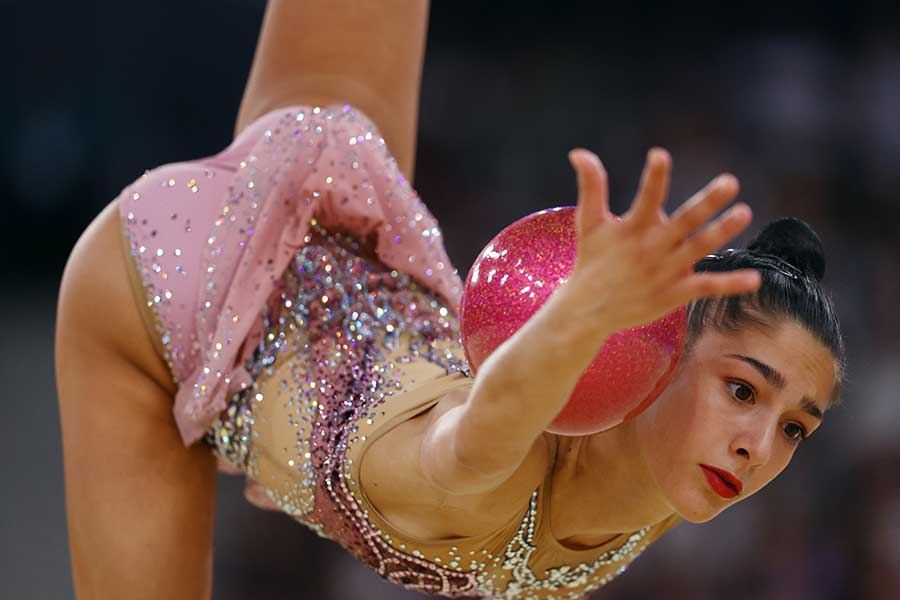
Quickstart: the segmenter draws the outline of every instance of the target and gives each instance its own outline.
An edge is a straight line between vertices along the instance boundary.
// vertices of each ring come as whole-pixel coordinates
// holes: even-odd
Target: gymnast
[[[124,187],[83,232],[67,260],[59,293],[55,356],[64,456],[67,521],[75,592],[81,598],[211,598],[214,504],[218,470],[245,476],[247,501],[303,524],[394,584],[434,596],[581,599],[622,573],[642,551],[682,520],[701,524],[762,489],[788,466],[798,446],[820,427],[825,413],[839,402],[847,359],[833,303],[821,282],[826,267],[822,243],[809,225],[790,217],[769,223],[746,248],[714,252],[751,224],[751,209],[735,200],[739,185],[734,175],[720,174],[668,216],[664,209],[673,160],[663,148],[650,148],[633,203],[622,216],[610,213],[606,172],[597,155],[578,147],[567,155],[577,177],[577,258],[570,276],[538,311],[473,374],[463,355],[457,318],[464,284],[448,258],[439,224],[412,187],[420,83],[428,15],[428,2],[413,0],[374,2],[269,0],[231,144],[216,155],[154,167]],[[579,437],[546,431],[597,351],[611,333],[652,321],[683,305],[688,310],[685,349],[671,382],[647,410],[611,429]]]

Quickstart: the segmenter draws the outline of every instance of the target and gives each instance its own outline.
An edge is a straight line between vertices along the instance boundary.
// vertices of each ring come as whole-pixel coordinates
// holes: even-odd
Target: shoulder
[[[504,483],[488,492],[473,494],[450,494],[433,486],[425,475],[420,462],[420,448],[427,431],[445,415],[465,401],[467,388],[463,387],[447,393],[432,407],[399,424],[373,442],[363,455],[364,459],[360,465],[360,482],[366,498],[398,531],[433,540],[471,537],[494,531],[510,521],[514,514],[520,513],[535,489],[543,480],[551,466],[552,444],[551,433],[539,437],[522,463]]]
[[[96,216],[79,237],[68,258],[61,281],[59,302],[66,307],[65,316],[81,335],[90,336],[112,348],[171,393],[175,394],[175,386],[167,366],[154,345],[129,281],[129,269],[134,269],[124,251],[118,204],[117,198],[111,202]]]

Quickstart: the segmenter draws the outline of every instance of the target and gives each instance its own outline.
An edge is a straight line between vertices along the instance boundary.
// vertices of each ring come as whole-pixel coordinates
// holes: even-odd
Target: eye
[[[800,425],[796,423],[791,422],[786,424],[785,431],[791,441],[795,443],[798,443],[803,440],[807,439],[808,435],[805,429]],[[794,431],[793,435],[788,432],[790,427],[794,427]]]
[[[730,394],[738,401],[744,403],[749,402],[755,398],[755,390],[748,384],[738,381],[730,381],[726,383],[730,389],[733,385],[736,391]],[[793,422],[788,422],[785,427],[785,432],[789,440],[794,443],[798,443],[803,440],[807,439],[808,435],[807,431],[803,426]]]
[[[730,381],[726,383],[729,387],[736,386],[737,391],[731,394],[734,398],[742,402],[747,402],[755,398],[755,390],[750,386],[742,382],[736,381]]]

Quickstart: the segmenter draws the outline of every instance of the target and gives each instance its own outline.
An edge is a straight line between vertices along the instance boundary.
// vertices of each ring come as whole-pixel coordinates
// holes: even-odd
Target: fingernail
[[[751,285],[760,285],[762,280],[762,276],[759,272],[754,270],[753,272],[748,275],[747,279]]]
[[[668,156],[668,151],[661,147],[652,147],[648,152],[647,156],[649,160],[663,162],[661,161],[665,161]]]
[[[736,182],[736,178],[730,174],[722,174],[716,178],[715,183],[718,186],[728,186],[732,185]]]
[[[747,214],[746,205],[740,204],[735,204],[730,210],[730,217],[733,219],[741,219],[745,218]]]
[[[578,154],[578,150],[572,150],[568,152],[568,158],[570,162],[574,165],[575,165],[577,161],[576,158]]]

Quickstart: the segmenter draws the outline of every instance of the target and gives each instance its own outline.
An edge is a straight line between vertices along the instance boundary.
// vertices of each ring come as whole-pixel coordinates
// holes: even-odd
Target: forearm
[[[614,328],[588,321],[587,317],[580,315],[578,305],[562,285],[526,324],[494,351],[480,367],[457,431],[456,447],[461,461],[480,465],[486,470],[513,470],[528,453],[535,441],[565,406],[580,377]]]
[[[357,106],[375,122],[404,174],[411,179],[414,166],[421,75],[427,29],[429,4],[427,0],[388,0],[363,2],[358,0],[304,1],[295,0],[270,0],[264,18],[259,40],[236,124],[236,135],[254,118],[268,111],[288,104],[345,102]]]
[[[690,234],[737,194],[737,183],[732,176],[720,176],[667,219],[661,209],[667,193],[671,160],[662,149],[650,150],[634,206],[620,218],[609,211],[607,175],[598,157],[581,148],[568,156],[578,175],[579,198],[575,222],[577,255],[570,276],[526,323],[485,361],[465,405],[465,411],[439,440],[451,449],[456,462],[472,467],[485,465],[481,479],[490,483],[519,464],[530,447],[561,412],[585,369],[589,366],[607,338],[615,332],[652,322],[698,298],[730,296],[756,292],[760,284],[759,274],[750,270],[716,274],[694,274],[694,263],[725,242],[749,224],[751,213],[745,205],[734,206],[710,225]]]

